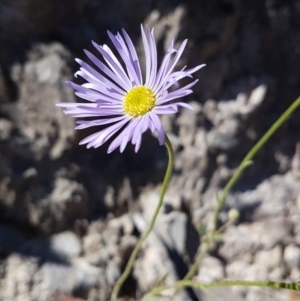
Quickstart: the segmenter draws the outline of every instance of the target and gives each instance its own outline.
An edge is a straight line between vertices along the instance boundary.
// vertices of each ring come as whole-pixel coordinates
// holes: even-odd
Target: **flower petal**
[[[80,76],[85,82],[81,85],[71,82],[67,82],[68,86],[75,91],[75,95],[89,102],[81,103],[71,103],[67,102],[56,105],[62,107],[65,113],[77,118],[75,129],[79,130],[99,126],[100,130],[84,138],[79,144],[86,144],[87,148],[98,148],[111,139],[107,152],[111,152],[118,148],[122,153],[130,141],[135,147],[135,153],[141,148],[143,134],[148,130],[156,134],[160,145],[165,142],[165,131],[159,115],[177,113],[180,107],[191,108],[193,107],[177,99],[193,93],[191,89],[196,83],[197,79],[180,88],[179,81],[185,78],[191,78],[194,73],[205,65],[200,65],[190,69],[182,68],[178,72],[174,70],[184,51],[187,41],[183,41],[178,49],[174,49],[174,41],[171,41],[159,67],[157,59],[157,47],[153,29],[145,28],[141,25],[141,34],[145,57],[145,78],[143,78],[139,61],[136,50],[131,39],[125,30],[115,35],[108,31],[108,35],[114,47],[114,51],[106,45],[102,46],[92,41],[92,43],[101,56],[99,59],[96,55],[87,50],[83,50],[90,61],[91,65],[80,59],[75,59],[80,66],[79,70],[75,73],[75,77]],[[125,109],[124,102],[125,97],[132,89],[145,85],[155,94],[155,102],[153,107],[149,106],[149,111],[138,112],[137,116],[132,117]],[[135,97],[141,97],[141,99],[135,99],[132,101],[143,101],[145,95],[131,94]]]
[[[165,141],[165,134],[163,126],[161,121],[156,114],[152,113],[151,115],[150,113],[150,118],[157,133],[160,146],[161,145],[163,145]]]
[[[141,69],[138,57],[134,46],[131,39],[130,38],[127,33],[123,28],[122,31],[122,32],[129,50],[130,53],[132,57],[133,63],[133,64],[135,67],[137,75],[138,75],[139,85],[142,85],[143,82]]]
[[[103,46],[97,45],[95,42],[94,45],[96,48],[102,55],[104,59],[113,72],[118,75],[124,84],[126,88],[126,89],[130,89],[132,86],[130,81],[128,77],[120,63],[116,57],[108,46],[104,44]]]
[[[125,119],[108,127],[104,129],[85,138],[79,142],[80,145],[85,144],[87,144],[87,148],[92,148],[90,147],[96,148],[100,147],[102,145],[121,129],[127,122],[128,124],[128,119]]]
[[[76,122],[76,126],[75,129],[84,129],[90,127],[96,126],[100,126],[117,122],[127,118],[126,116],[119,116],[119,117],[103,119],[91,120],[79,120]]]
[[[111,32],[108,31],[108,34],[112,42],[120,55],[122,59],[125,64],[127,71],[127,73],[131,81],[133,86],[135,86],[139,85],[139,78],[137,73],[136,72],[135,66],[129,51],[121,35],[114,36]]]
[[[120,146],[120,152],[122,153],[130,140],[133,134],[134,129],[137,125],[138,123],[138,119],[134,119],[132,120],[131,120],[124,130],[113,140],[108,149],[108,153],[110,153],[118,147]]]
[[[101,70],[107,77],[111,79],[112,82],[118,85],[124,90],[126,90],[127,86],[127,84],[125,83],[123,83],[123,78],[119,76],[116,74],[102,62],[93,54],[87,50],[84,50],[84,51],[87,56],[95,66]],[[104,79],[104,76],[103,77]]]
[[[163,104],[170,101],[190,94],[193,92],[190,88],[195,85],[198,80],[195,80],[195,81],[181,88],[171,92],[162,97],[159,98],[157,102],[158,105]]]

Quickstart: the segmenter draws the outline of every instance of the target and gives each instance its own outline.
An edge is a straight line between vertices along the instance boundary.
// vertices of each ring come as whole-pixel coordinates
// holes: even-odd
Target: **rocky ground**
[[[194,259],[201,240],[200,233],[210,222],[217,194],[224,186],[247,151],[299,94],[300,32],[300,3],[296,0],[282,1],[278,0],[142,1],[55,0],[42,2],[35,0],[0,0],[0,300],[7,301],[89,300],[94,301],[108,300],[113,285],[120,274],[134,245],[149,219],[156,203],[167,160],[165,151],[150,134],[146,136],[138,155],[130,148],[123,153],[106,154],[106,149],[88,150],[76,144],[88,132],[75,132],[73,118],[65,117],[55,104],[64,101],[76,101],[73,93],[63,82],[72,78],[75,70],[74,57],[84,57],[82,48],[91,48],[91,38],[101,44],[107,42],[106,29],[116,31],[123,27],[132,35],[139,50],[141,45],[139,23],[154,26],[161,55],[173,36],[178,40],[189,38],[189,44],[180,64],[192,66],[203,63],[208,65],[197,74],[199,81],[192,96],[186,100],[194,107],[194,112],[183,110],[177,115],[164,118],[164,124],[175,149],[175,169],[156,228],[146,243],[130,278],[121,293],[121,300],[138,299],[161,277],[169,283],[183,276]],[[239,212],[239,219],[225,230],[221,240],[205,259],[196,277],[200,282],[226,279],[300,281],[300,121],[298,112],[285,124],[259,154],[230,194],[220,216],[220,225],[226,224],[231,208]],[[189,291],[180,293],[175,300],[227,300],[268,301],[300,300],[299,295],[281,291],[239,288],[209,290],[199,294]]]

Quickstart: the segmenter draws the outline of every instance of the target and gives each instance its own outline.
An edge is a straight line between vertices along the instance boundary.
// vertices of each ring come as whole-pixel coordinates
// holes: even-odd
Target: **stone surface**
[[[50,239],[50,249],[60,255],[70,257],[76,257],[80,256],[81,252],[81,243],[78,237],[73,233],[69,231],[65,231],[52,236]]]
[[[145,135],[140,152],[136,155],[130,147],[124,153],[107,155],[104,148],[87,151],[76,143],[89,132],[74,132],[74,119],[64,116],[55,104],[63,101],[75,102],[74,94],[63,82],[73,78],[75,57],[84,58],[83,48],[91,49],[91,39],[101,44],[108,43],[106,29],[116,32],[122,27],[129,31],[143,61],[139,25],[155,26],[159,60],[173,38],[178,43],[186,38],[190,39],[178,67],[207,63],[206,67],[194,76],[200,79],[194,88],[195,93],[186,98],[194,110],[183,110],[177,115],[163,116],[163,122],[175,151],[174,171],[155,230],[145,244],[129,280],[121,294],[120,300],[138,299],[159,279],[167,274],[166,280],[171,282],[179,278],[192,262],[198,246],[210,223],[217,196],[247,152],[299,94],[299,22],[300,6],[298,1],[233,1],[229,0],[191,1],[150,0],[142,1],[54,0],[43,2],[36,0],[2,0],[0,6],[0,300],[10,301],[77,300],[102,301],[108,299],[113,285],[123,269],[141,232],[149,221],[157,201],[166,164],[165,150],[149,135]],[[300,163],[299,118],[293,115],[255,157],[226,200],[218,221],[224,227],[221,240],[204,261],[197,277],[204,281],[227,278],[296,281],[300,278],[299,257],[300,235]],[[276,301],[297,300],[297,294],[260,289],[234,288],[197,295],[185,290],[176,300],[272,300]],[[238,219],[228,226],[230,210],[238,211]]]

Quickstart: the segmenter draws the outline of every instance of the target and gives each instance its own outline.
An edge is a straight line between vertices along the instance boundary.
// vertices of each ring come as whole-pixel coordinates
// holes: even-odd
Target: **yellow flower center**
[[[156,99],[156,97],[153,91],[149,88],[145,86],[140,86],[132,88],[130,91],[128,91],[124,98],[123,104],[123,108],[126,114],[127,114],[134,118],[145,115],[145,114],[153,109],[155,105]]]

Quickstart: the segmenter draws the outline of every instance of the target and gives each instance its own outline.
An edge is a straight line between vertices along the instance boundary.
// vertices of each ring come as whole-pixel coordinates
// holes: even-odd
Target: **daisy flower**
[[[107,152],[110,153],[119,147],[121,153],[130,141],[135,147],[135,153],[140,149],[143,134],[148,130],[156,134],[160,145],[165,143],[165,132],[159,115],[177,113],[179,107],[191,108],[188,104],[177,100],[192,93],[191,88],[196,84],[197,80],[180,87],[178,81],[187,77],[192,78],[192,74],[205,65],[200,65],[189,70],[185,67],[178,71],[173,71],[185,48],[187,40],[183,41],[178,49],[174,49],[174,41],[172,41],[159,66],[157,56],[157,49],[153,29],[145,29],[141,25],[141,32],[145,58],[145,74],[143,74],[136,50],[130,37],[124,29],[115,35],[108,31],[108,35],[115,49],[115,53],[106,45],[102,46],[92,41],[97,52],[97,56],[86,50],[85,53],[91,63],[87,63],[80,59],[75,60],[80,66],[79,71],[75,72],[75,77],[79,76],[86,82],[81,85],[71,82],[67,82],[68,86],[73,89],[78,97],[88,101],[84,103],[59,103],[58,106],[63,107],[65,114],[69,114],[78,119],[75,129],[83,129],[91,127],[101,127],[96,132],[83,139],[79,144],[86,144],[87,148],[96,148],[111,140]]]

